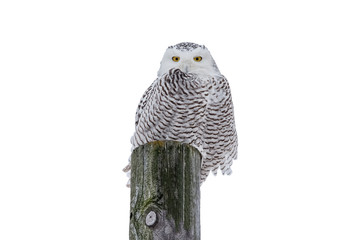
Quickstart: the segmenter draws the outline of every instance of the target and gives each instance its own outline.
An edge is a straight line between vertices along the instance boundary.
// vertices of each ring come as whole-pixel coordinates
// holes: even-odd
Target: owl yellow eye
[[[173,56],[172,59],[174,62],[178,62],[180,59],[181,58],[177,56]]]
[[[202,58],[201,56],[198,56],[193,58],[195,60],[193,61],[199,62],[203,59]]]

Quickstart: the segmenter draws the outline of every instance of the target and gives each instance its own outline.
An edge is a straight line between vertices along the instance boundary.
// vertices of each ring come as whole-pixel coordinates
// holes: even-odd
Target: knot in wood
[[[150,226],[154,226],[156,222],[157,218],[157,216],[155,212],[154,211],[150,211],[147,215],[146,218],[146,222],[145,220],[146,225],[150,227]]]

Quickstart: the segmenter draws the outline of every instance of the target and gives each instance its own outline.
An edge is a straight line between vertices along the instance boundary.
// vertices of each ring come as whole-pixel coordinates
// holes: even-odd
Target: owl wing
[[[141,98],[136,111],[135,118],[135,129],[138,125],[139,123],[139,121],[143,113],[144,109],[147,105],[148,101],[152,96],[153,95],[154,85],[156,84],[157,80],[155,80],[152,84],[145,92]],[[127,187],[130,187],[130,183],[131,165],[131,161],[130,156],[128,160],[128,164],[124,169],[123,167],[123,171],[127,173],[129,178],[129,180],[127,184]],[[131,151],[133,150],[134,146],[133,146]]]
[[[209,80],[205,122],[206,124],[203,135],[203,143],[206,154],[203,164],[201,176],[203,182],[211,170],[215,175],[219,167],[223,174],[231,174],[231,167],[232,163],[237,157],[237,151],[238,143],[235,125],[234,112],[233,105],[229,83],[224,76],[221,75]]]

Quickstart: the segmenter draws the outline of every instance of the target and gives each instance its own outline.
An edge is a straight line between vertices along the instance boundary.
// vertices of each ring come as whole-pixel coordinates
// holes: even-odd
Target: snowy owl
[[[135,121],[135,132],[131,139],[132,150],[149,142],[160,140],[169,140],[187,143],[198,149],[202,156],[201,175],[201,183],[205,181],[210,171],[216,174],[219,167],[223,174],[231,174],[231,164],[237,157],[237,135],[235,125],[232,99],[229,85],[227,80],[220,72],[208,49],[203,45],[186,42],[168,47],[161,62],[157,78],[145,92],[141,99],[136,112]],[[130,174],[131,168],[131,162],[123,169]]]

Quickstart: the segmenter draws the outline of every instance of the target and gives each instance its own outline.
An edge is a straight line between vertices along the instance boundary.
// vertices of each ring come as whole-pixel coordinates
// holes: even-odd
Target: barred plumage
[[[170,140],[188,143],[198,149],[202,155],[201,183],[205,180],[211,170],[214,175],[220,167],[223,174],[231,174],[231,164],[237,157],[237,137],[234,118],[233,106],[229,84],[225,77],[221,75],[214,61],[205,46],[191,43],[182,43],[177,45],[169,47],[164,56],[158,77],[143,95],[137,109],[135,121],[135,132],[131,139],[132,149],[152,141],[161,140]],[[193,64],[185,54],[190,54],[191,58],[200,54],[208,61],[201,65]],[[165,61],[174,54],[181,55],[182,64],[173,66]],[[130,164],[123,171],[130,172]]]

